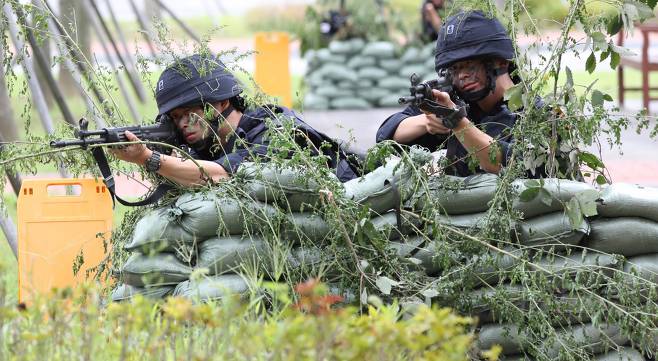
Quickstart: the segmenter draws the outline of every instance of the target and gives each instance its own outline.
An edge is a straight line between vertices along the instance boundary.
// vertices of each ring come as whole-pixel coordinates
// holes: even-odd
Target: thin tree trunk
[[[53,103],[53,95],[46,80],[46,75],[45,77],[44,70],[39,67],[37,69],[37,79],[38,79],[42,89],[49,89],[44,91],[44,95],[47,103],[50,107]],[[48,71],[51,72],[51,54],[52,56],[50,40],[47,35],[40,44],[40,51],[46,61]],[[35,15],[43,12],[43,3],[39,0],[32,0],[32,4],[35,8],[35,11],[32,12],[30,19],[32,24],[36,23],[35,19]]]
[[[139,120],[139,113],[131,95],[130,96],[121,73],[118,70],[119,67],[115,60],[114,56],[106,46],[106,33],[104,33],[99,22],[98,17],[94,14],[90,4],[83,2],[83,11],[88,12],[88,17],[97,37],[99,42],[103,48],[103,50],[106,54],[111,67],[114,71],[120,91],[126,101],[135,123]]]
[[[171,16],[174,21],[195,41],[200,44],[201,43],[200,38],[196,35],[192,29],[188,27],[186,23],[179,19],[175,13],[170,9],[160,0],[155,0],[158,5]]]
[[[155,48],[153,44],[152,35],[152,30],[148,23],[149,23],[142,12],[140,11],[135,2],[135,0],[129,0],[131,7],[134,12],[139,25],[141,29],[140,32],[146,41],[151,53],[151,56],[154,57],[156,56],[156,52]]]
[[[78,48],[76,51],[82,53],[84,59],[89,59],[91,54],[91,37],[89,29],[89,19],[81,9],[82,4],[82,0],[59,0],[59,21],[67,30],[60,33],[69,34]],[[76,81],[65,68],[60,68],[59,75],[59,83],[65,93],[70,95],[75,93],[76,89],[74,82]],[[51,12],[53,7],[47,6]]]
[[[62,93],[55,80],[50,69],[50,61],[41,51],[41,45],[34,34],[34,28],[29,22],[27,16],[20,6],[16,10],[16,14],[18,17],[18,22],[23,26],[24,35],[27,39],[31,47],[33,57],[37,63],[37,70],[40,70],[45,84],[47,85],[46,89],[49,89],[58,107],[66,122],[72,126],[76,126],[76,122],[70,111]],[[40,87],[44,95],[44,100],[47,92],[41,87]],[[38,80],[39,73],[31,73],[36,75]]]
[[[10,247],[12,250],[16,259],[18,258],[17,249],[17,230],[16,226],[13,221],[9,216],[5,217],[4,215],[0,215],[0,227],[5,235]]]
[[[3,68],[0,72],[0,134],[4,135],[4,138],[10,141],[17,140],[18,138],[18,132],[12,110],[5,77],[4,70]],[[4,49],[0,46],[0,64],[4,64],[5,58]]]
[[[102,16],[96,3],[94,0],[89,0],[89,2],[84,2],[85,5],[89,4],[96,15],[96,19],[100,24],[106,36],[113,48],[119,60],[123,66],[132,86],[139,98],[143,102],[147,100],[140,80],[136,74],[135,75],[131,66],[122,54],[121,50],[118,47],[110,30]]]

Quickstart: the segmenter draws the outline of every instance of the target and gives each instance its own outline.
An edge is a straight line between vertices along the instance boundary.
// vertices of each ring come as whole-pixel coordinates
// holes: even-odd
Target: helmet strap
[[[458,92],[460,97],[467,102],[476,102],[481,100],[488,96],[489,94],[493,93],[496,87],[496,81],[497,77],[507,72],[504,68],[494,68],[492,61],[485,61],[484,64],[486,70],[487,82],[486,86],[482,89],[476,91],[464,92]]]

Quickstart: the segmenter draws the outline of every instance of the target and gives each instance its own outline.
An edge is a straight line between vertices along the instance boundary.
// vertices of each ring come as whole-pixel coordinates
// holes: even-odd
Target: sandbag
[[[532,247],[543,246],[547,247],[554,246],[556,250],[564,249],[569,245],[578,245],[583,238],[590,230],[590,226],[588,221],[585,219],[577,229],[573,229],[568,216],[563,212],[555,212],[550,214],[532,218],[519,223],[517,235],[519,243],[525,246]]]
[[[400,59],[403,63],[411,63],[420,61],[426,58],[421,58],[420,55],[421,50],[419,48],[413,47],[408,47],[401,56]]]
[[[426,58],[420,58],[422,59],[426,59],[423,63],[423,65],[425,69],[426,70],[421,73],[426,74],[430,72],[434,74],[434,78],[437,78],[437,75],[434,68],[435,68],[435,61],[434,57],[428,57]]]
[[[600,198],[597,202],[597,210],[600,215],[606,217],[640,217],[649,219],[658,222],[658,188],[643,187],[639,185],[623,183],[614,183],[604,188],[601,192]]]
[[[502,349],[501,355],[508,355],[517,354],[522,352],[521,345],[526,336],[520,331],[519,326],[508,324],[486,324],[481,327],[477,337],[477,344],[479,349],[483,350],[487,350],[496,345],[500,345]]]
[[[315,95],[326,98],[333,98],[347,96],[349,97],[354,95],[353,90],[343,89],[333,85],[323,85],[325,86],[320,86],[315,89]]]
[[[485,287],[475,290],[467,294],[462,297],[462,303],[467,313],[472,316],[477,317],[480,324],[485,324],[493,322],[497,319],[497,315],[492,310],[490,305],[492,302],[499,303],[501,302],[510,303],[521,309],[528,309],[528,296],[522,286],[518,285],[512,285],[506,284],[495,288]]]
[[[408,268],[422,270],[428,275],[435,275],[439,273],[441,269],[441,267],[435,263],[433,258],[436,253],[438,242],[436,241],[432,241],[428,242],[425,236],[414,236],[401,241],[390,241],[387,248],[395,252],[395,253],[399,259],[414,266]]]
[[[323,64],[331,63],[332,64],[344,64],[346,60],[346,56],[339,54],[333,54],[328,48],[324,48],[316,51],[315,53],[315,57],[317,61]]]
[[[330,104],[331,108],[336,109],[367,109],[371,108],[371,104],[367,101],[363,99],[350,97],[341,97],[330,100]]]
[[[353,47],[352,43],[349,41],[342,41],[334,40],[329,43],[328,46],[329,51],[333,54],[337,54],[348,55],[356,51]]]
[[[403,67],[398,71],[398,75],[407,79],[407,82],[409,82],[409,79],[413,73],[419,75],[425,73],[427,70],[423,64],[411,64]],[[411,84],[407,84],[408,87]]]
[[[476,213],[485,211],[489,208],[488,204],[494,197],[498,180],[498,176],[493,174],[484,173],[467,177],[441,176],[429,177],[428,184],[429,193],[420,193],[413,198],[417,200],[413,206],[418,209],[423,209],[427,207],[440,207],[441,211],[447,214],[455,215]],[[425,204],[428,200],[432,204]]]
[[[298,168],[278,166],[272,163],[263,163],[243,162],[238,170],[236,177],[245,177],[246,191],[248,195],[262,202],[275,204],[283,208],[296,212],[315,207],[320,203],[320,191],[322,186],[309,175],[310,170]],[[331,172],[328,177],[333,181],[338,182],[337,177]]]
[[[354,88],[358,85],[356,84],[358,83],[347,80],[344,80],[337,82],[336,86],[340,89],[344,90],[353,91],[354,91]]]
[[[358,89],[357,92],[361,98],[375,104],[377,104],[381,98],[383,98],[391,94],[390,90],[375,87],[370,89]]]
[[[360,55],[368,56],[372,56],[378,58],[378,59],[391,58],[395,56],[395,47],[393,43],[389,42],[381,41],[376,42],[371,42],[365,45]]]
[[[349,60],[348,61],[346,65],[350,68],[354,70],[365,67],[369,67],[374,66],[376,65],[376,61],[374,57],[370,56],[362,56],[358,55],[353,57]]]
[[[405,93],[393,94],[399,97],[408,95],[409,91],[408,90],[410,86],[410,82],[408,78],[402,77],[386,77],[377,81],[377,86],[381,88],[386,88],[384,89],[396,91],[400,89],[405,89],[408,91]]]
[[[293,213],[291,214],[286,214],[283,226],[284,228],[281,232],[282,240],[286,240],[292,244],[306,243],[310,242],[314,244],[322,244],[330,235],[332,230],[327,222],[319,215],[311,213]]]
[[[549,279],[553,275],[564,276],[572,276],[579,272],[587,271],[597,274],[611,276],[614,269],[620,266],[619,260],[615,257],[611,255],[588,252],[583,253],[577,252],[570,255],[555,255],[538,259],[530,259],[527,268],[543,274],[548,271],[546,275]],[[486,254],[473,257],[471,263],[473,266],[466,269],[475,279],[475,285],[486,284],[493,285],[505,280],[513,268],[520,263],[523,256],[523,251],[519,249],[506,248],[507,254],[500,253],[494,254]]]
[[[525,202],[518,198],[513,201],[513,208],[522,212],[525,219],[529,219],[538,215],[564,210],[564,205],[574,197],[577,193],[589,190],[594,190],[593,186],[586,183],[562,179],[549,178],[544,180],[544,188],[551,196],[551,203],[548,205],[542,201],[541,197],[538,196],[529,201]],[[519,195],[528,188],[526,184],[529,180],[522,179],[513,181],[513,186]]]
[[[147,287],[137,287],[125,284],[120,284],[115,287],[111,293],[110,298],[111,302],[116,302],[127,301],[139,294],[147,298],[154,299],[161,299],[172,293],[175,286]]]
[[[173,254],[163,253],[152,255],[143,255],[139,253],[133,253],[128,259],[121,270],[120,279],[125,284],[137,287],[175,285],[187,279],[192,272],[192,268],[188,265],[182,263]]]
[[[542,345],[546,355],[552,358],[556,358],[562,345],[569,345],[573,343],[579,349],[587,351],[596,354],[602,353],[609,349],[615,348],[615,345],[623,346],[630,340],[623,334],[618,326],[606,324],[595,326],[591,324],[584,324],[571,327],[559,332],[558,337],[559,341]]]
[[[201,243],[198,247],[198,252],[196,268],[206,268],[209,270],[208,275],[217,275],[231,272],[236,274],[240,269],[240,265],[245,262],[251,263],[255,262],[268,270],[270,261],[268,254],[268,248],[266,243],[261,239],[256,238],[246,239],[241,236],[229,236],[209,239]]]
[[[357,72],[351,69],[344,66],[345,59],[339,63],[331,63],[325,64],[320,68],[316,71],[321,73],[325,79],[336,81],[346,80],[354,82],[358,81],[359,77],[357,76]]]
[[[378,61],[379,67],[380,68],[388,72],[396,74],[403,65],[403,63],[398,59],[382,59]]]
[[[402,214],[399,214],[393,210],[380,216],[377,216],[371,219],[372,224],[376,230],[385,234],[389,240],[396,240],[404,238],[408,235],[416,234],[419,229],[421,222],[416,218],[408,217]],[[399,220],[400,224],[397,224]]]
[[[628,258],[626,263],[624,265],[624,271],[628,273],[632,270],[636,271],[638,276],[643,279],[653,283],[658,284],[658,254],[650,254],[648,255],[644,255],[632,257]],[[629,275],[628,278],[633,277]]]
[[[310,93],[306,93],[304,97],[304,106],[306,109],[321,110],[325,110],[329,108],[329,102],[327,98],[316,94]]]
[[[595,356],[593,360],[596,361],[645,361],[644,357],[641,353],[636,350],[629,348],[623,348],[622,350],[616,351],[611,351],[605,354]]]
[[[434,42],[431,42],[424,46],[420,49],[419,58],[424,59],[432,58],[430,59],[434,60],[434,58],[435,46]],[[432,65],[432,68],[434,68],[434,65]]]
[[[365,40],[361,38],[353,38],[347,41],[350,45],[353,53],[356,52],[361,52],[366,44]]]
[[[234,295],[243,295],[247,293],[249,289],[247,282],[240,275],[232,274],[225,274],[225,275],[206,277],[198,281],[192,281],[190,280],[182,282],[174,289],[173,296],[178,296],[202,302],[221,299],[227,296]]]
[[[385,70],[375,67],[362,67],[364,68],[360,68],[357,72],[358,76],[358,78],[362,79],[366,79],[375,81],[388,76],[388,74]]]
[[[585,246],[602,252],[620,254],[628,257],[645,254],[658,253],[658,223],[643,218],[631,217],[621,217],[619,218],[603,218],[597,219],[591,222],[591,230],[590,234],[586,239]]]
[[[367,205],[373,212],[380,214],[393,209],[400,205],[401,201],[401,196],[398,188],[398,184],[403,171],[403,167],[398,159],[388,160],[386,164],[363,176],[344,183],[346,198],[363,205]]]
[[[189,233],[203,239],[221,235],[249,233],[250,229],[256,229],[265,224],[277,214],[277,210],[270,205],[252,201],[247,198],[237,198],[233,196],[218,196],[211,193],[186,193],[179,197],[172,209],[172,213],[176,214],[175,221]]]
[[[395,92],[379,99],[377,103],[381,107],[387,107],[391,108],[396,107],[400,107],[400,105],[398,101],[401,95],[399,95],[404,93],[400,92]]]
[[[196,237],[188,232],[173,221],[171,214],[172,210],[170,206],[166,206],[151,211],[144,216],[136,223],[131,240],[123,248],[129,251],[139,250],[145,253],[154,251],[158,252],[171,250],[177,245],[191,243],[195,243]]]

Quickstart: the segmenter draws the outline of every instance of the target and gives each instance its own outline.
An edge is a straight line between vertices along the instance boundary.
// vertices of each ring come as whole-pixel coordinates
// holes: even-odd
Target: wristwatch
[[[146,160],[145,165],[146,170],[147,170],[151,172],[156,172],[160,169],[161,163],[161,155],[158,151],[153,151],[150,157]]]

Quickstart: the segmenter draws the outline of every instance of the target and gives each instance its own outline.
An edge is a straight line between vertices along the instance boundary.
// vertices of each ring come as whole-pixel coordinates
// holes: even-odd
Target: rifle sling
[[[106,157],[102,148],[93,148],[92,153],[96,161],[103,178],[105,184],[111,194],[114,208],[115,204],[115,199],[119,201],[120,204],[133,207],[146,205],[154,203],[158,200],[172,188],[170,185],[164,184],[159,184],[154,191],[149,194],[146,198],[136,202],[130,202],[123,199],[116,194],[115,187],[115,182]]]

